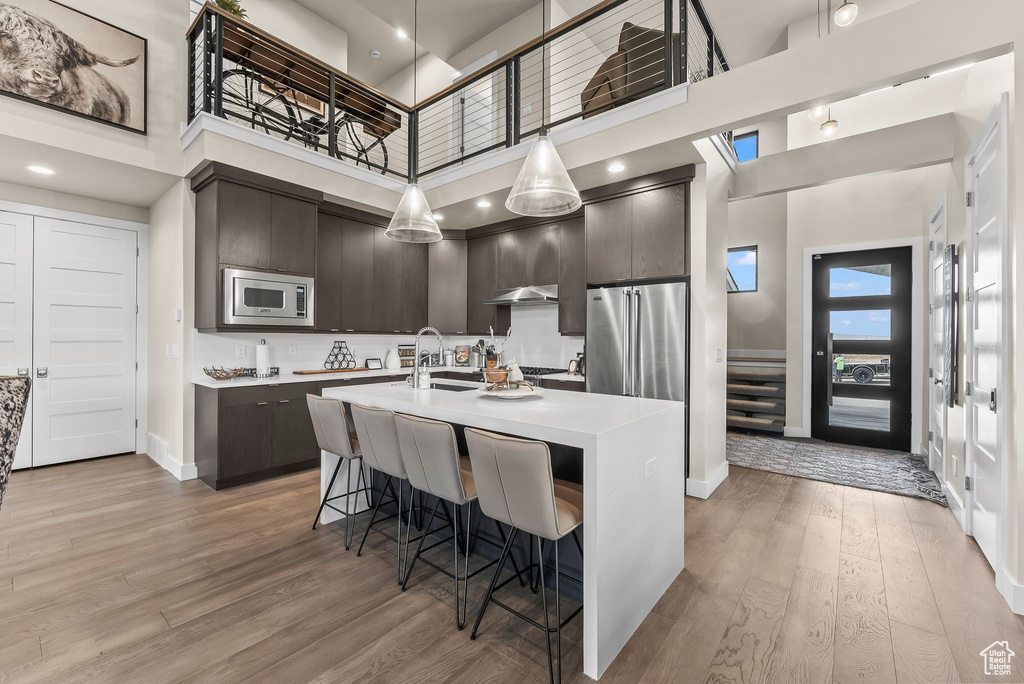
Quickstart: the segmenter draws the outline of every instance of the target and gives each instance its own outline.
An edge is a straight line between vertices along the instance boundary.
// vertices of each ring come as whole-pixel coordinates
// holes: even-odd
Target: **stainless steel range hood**
[[[527,286],[518,288],[498,290],[493,298],[487,300],[484,304],[527,306],[545,305],[558,303],[557,292],[557,285],[549,285],[545,286]]]

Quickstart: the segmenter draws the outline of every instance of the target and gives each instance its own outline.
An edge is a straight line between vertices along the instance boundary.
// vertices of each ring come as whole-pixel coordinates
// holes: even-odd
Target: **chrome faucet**
[[[412,385],[415,390],[421,388],[419,375],[421,359],[420,358],[420,341],[421,337],[424,333],[431,332],[436,335],[439,343],[439,358],[444,359],[443,348],[443,339],[439,331],[435,327],[427,326],[419,330],[415,339],[415,347],[414,368],[412,376]]]

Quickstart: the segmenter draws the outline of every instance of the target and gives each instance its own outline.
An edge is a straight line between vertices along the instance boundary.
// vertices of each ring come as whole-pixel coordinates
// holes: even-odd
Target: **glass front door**
[[[910,451],[912,247],[814,255],[812,275],[812,437],[833,442]]]

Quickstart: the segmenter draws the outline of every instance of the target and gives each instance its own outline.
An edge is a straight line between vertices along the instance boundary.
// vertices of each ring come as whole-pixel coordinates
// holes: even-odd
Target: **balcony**
[[[253,26],[207,3],[189,30],[189,123],[203,112],[344,162],[396,179],[423,178],[536,136],[543,127],[549,130],[595,116],[675,86],[702,80],[729,70],[728,62],[699,0],[606,0],[444,89],[411,106],[393,99]],[[542,91],[542,69],[546,69],[546,93]]]

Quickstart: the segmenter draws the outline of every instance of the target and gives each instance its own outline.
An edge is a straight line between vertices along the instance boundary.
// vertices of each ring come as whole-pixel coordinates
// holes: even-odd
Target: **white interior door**
[[[944,347],[945,343],[944,324],[944,266],[943,255],[946,245],[946,215],[945,196],[933,210],[929,222],[929,262],[930,266],[929,289],[930,306],[929,327],[929,366],[931,378],[929,388],[929,433],[928,456],[929,468],[941,478],[946,479],[945,466],[945,439],[946,425]]]
[[[1002,381],[1005,377],[1004,324],[1004,244],[1007,183],[1005,117],[1006,101],[1005,95],[979,133],[965,159],[965,184],[969,199],[966,211],[966,355],[965,382],[969,383],[970,392],[965,389],[966,417],[966,469],[971,482],[967,501],[971,532],[995,570],[1001,571],[1003,542],[1005,469],[1005,422],[1000,415],[1002,395],[1008,389]]]
[[[34,466],[135,451],[136,395],[137,236],[135,232],[45,218],[35,218],[34,355]]]
[[[0,212],[0,376],[29,375],[32,365],[32,317],[33,219],[28,215],[4,212]],[[14,469],[32,466],[32,409],[30,400],[13,464]]]

